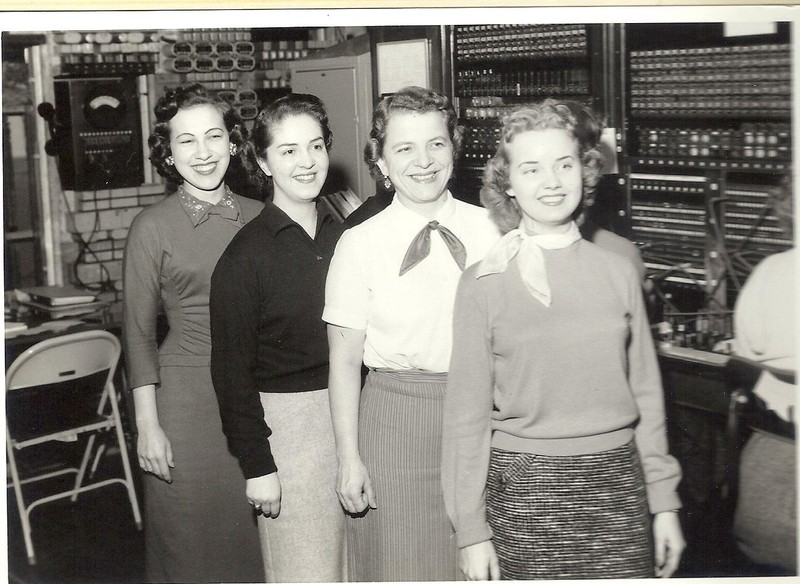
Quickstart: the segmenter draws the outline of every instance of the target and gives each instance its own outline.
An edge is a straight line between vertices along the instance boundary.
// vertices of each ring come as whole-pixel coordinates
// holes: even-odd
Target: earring
[[[383,183],[385,188],[388,190],[392,189],[392,183],[388,176],[386,176],[384,177],[384,181]]]
[[[230,152],[231,157],[232,156],[236,155],[237,151],[237,147],[236,144],[230,144],[229,150]]]
[[[165,161],[168,166],[174,166],[174,159],[171,155],[167,157]]]

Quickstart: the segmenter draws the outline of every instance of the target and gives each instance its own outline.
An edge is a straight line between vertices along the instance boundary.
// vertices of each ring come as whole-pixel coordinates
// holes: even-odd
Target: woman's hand
[[[138,436],[137,441],[137,450],[139,465],[145,471],[153,474],[166,482],[172,482],[169,468],[175,468],[171,444],[160,424],[156,399],[156,389],[154,383],[133,388],[135,418]]]
[[[470,581],[500,580],[500,572],[498,559],[491,539],[459,549],[459,566],[466,579]]]
[[[675,572],[679,564],[682,553],[686,546],[680,525],[677,511],[668,511],[655,514],[653,521],[653,528],[655,552],[656,577],[668,578]]]
[[[138,420],[137,425],[138,432],[137,445],[138,460],[141,468],[146,472],[150,473],[167,482],[172,482],[170,468],[175,468],[171,444],[159,423],[152,420],[146,421]]]
[[[340,460],[338,467],[337,494],[340,501],[345,510],[352,514],[359,514],[369,508],[377,509],[377,501],[367,469],[359,459]]]
[[[282,495],[280,482],[277,471],[266,475],[246,480],[246,495],[248,500],[255,508],[257,512],[261,512],[266,517],[277,518],[280,513],[281,507],[281,497]]]

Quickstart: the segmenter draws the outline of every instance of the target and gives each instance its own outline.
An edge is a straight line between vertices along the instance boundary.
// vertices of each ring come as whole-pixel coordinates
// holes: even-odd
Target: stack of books
[[[98,299],[96,293],[69,286],[41,286],[20,289],[23,298],[19,302],[28,307],[33,311],[53,319],[90,314],[106,307],[106,303]]]

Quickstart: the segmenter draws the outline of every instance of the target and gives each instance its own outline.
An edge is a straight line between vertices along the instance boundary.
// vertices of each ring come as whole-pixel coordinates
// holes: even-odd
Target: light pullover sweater
[[[454,314],[454,343],[445,404],[442,481],[448,513],[456,531],[457,545],[462,548],[492,537],[486,518],[484,498],[491,446],[511,451],[555,456],[594,453],[615,448],[635,439],[643,465],[651,513],[677,509],[681,506],[675,490],[681,475],[678,462],[667,453],[663,396],[659,370],[643,302],[640,281],[630,261],[584,240],[579,240],[567,248],[543,251],[553,300],[549,309],[531,295],[521,278],[516,257],[504,272],[475,278],[477,264],[465,271],[459,283]]]

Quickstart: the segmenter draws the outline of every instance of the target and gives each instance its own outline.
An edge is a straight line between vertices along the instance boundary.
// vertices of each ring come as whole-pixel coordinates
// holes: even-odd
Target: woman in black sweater
[[[261,214],[235,237],[217,264],[211,283],[212,376],[220,407],[223,430],[246,478],[246,496],[259,515],[259,524],[267,581],[340,581],[344,580],[343,549],[344,515],[332,486],[336,477],[336,460],[328,397],[328,348],[325,325],[321,318],[327,269],[342,228],[316,200],[327,176],[332,136],[322,101],[312,95],[292,94],[274,102],[259,114],[252,132],[256,159],[272,195]]]

